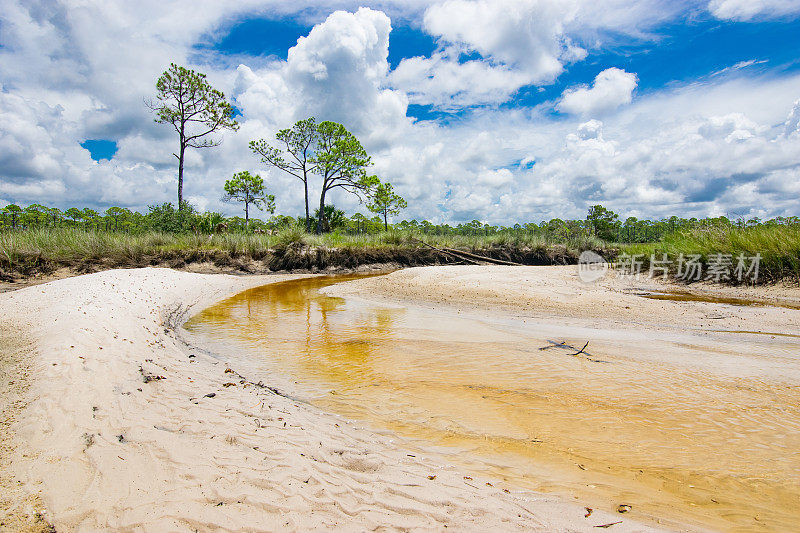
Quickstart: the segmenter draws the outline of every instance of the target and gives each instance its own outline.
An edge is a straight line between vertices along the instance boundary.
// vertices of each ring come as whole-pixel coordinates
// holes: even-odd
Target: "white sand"
[[[356,531],[390,529],[513,531],[597,531],[593,526],[623,520],[612,531],[649,531],[621,516],[596,511],[587,520],[582,506],[551,497],[513,490],[506,492],[493,480],[464,480],[465,473],[430,459],[409,456],[399,444],[355,427],[338,418],[246,382],[247,366],[237,360],[237,373],[226,371],[226,363],[186,346],[172,328],[190,313],[247,287],[278,281],[288,276],[240,277],[184,273],[163,269],[112,270],[0,294],[1,316],[32,345],[18,344],[30,367],[25,410],[13,413],[11,460],[11,468],[19,487],[13,496],[33,502],[40,498],[44,517],[60,531],[261,531],[327,529]],[[20,366],[20,357],[3,363]]]
[[[355,296],[373,300],[384,300],[436,308],[457,308],[463,310],[500,310],[512,315],[564,320],[572,324],[609,325],[637,329],[646,324],[650,328],[697,328],[736,329],[759,328],[765,331],[800,333],[800,312],[779,306],[785,304],[800,306],[800,287],[788,285],[737,287],[705,283],[683,285],[645,277],[618,276],[613,271],[596,283],[584,283],[579,280],[577,266],[519,267],[495,266],[438,266],[404,269],[387,276],[359,280],[328,287],[324,292],[333,296]],[[682,291],[702,296],[752,299],[773,305],[763,306],[724,306],[703,302],[676,302],[641,298],[640,293]]]

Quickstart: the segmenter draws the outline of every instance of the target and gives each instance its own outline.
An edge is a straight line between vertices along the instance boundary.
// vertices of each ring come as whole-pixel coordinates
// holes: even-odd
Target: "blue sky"
[[[685,84],[747,68],[747,75],[781,76],[800,70],[800,19],[760,20],[753,22],[721,21],[708,14],[699,17],[694,14],[685,20],[668,20],[663,24],[650,28],[646,36],[635,38],[611,33],[601,36],[602,43],[585,43],[589,51],[586,59],[568,66],[553,84],[524,86],[503,106],[509,108],[531,107],[557,98],[567,87],[590,83],[599,72],[611,66],[637,73],[639,80],[637,92],[656,91],[675,84]],[[283,18],[273,19],[258,16],[243,18],[221,29],[220,33],[197,47],[224,55],[263,57],[275,56],[285,61],[288,50],[314,26],[302,19]],[[388,61],[390,68],[396,68],[403,59],[419,56],[428,57],[437,49],[437,40],[418,25],[412,25],[407,20],[393,24],[389,42]],[[418,119],[447,119],[472,111],[472,107],[443,111],[428,106],[410,105],[408,115]],[[461,56],[460,61],[483,58],[479,52]]]
[[[212,2],[177,2],[166,7],[152,0],[137,8],[121,1],[95,5],[32,4],[10,0],[0,25],[0,201],[105,208],[113,204],[136,208],[172,200],[175,185],[174,132],[155,123],[143,102],[154,95],[154,79],[173,61],[201,71],[235,103],[241,130],[220,136],[221,146],[188,154],[186,193],[199,208],[234,213],[237,207],[219,202],[221,183],[234,172],[246,169],[261,173],[278,192],[278,212],[296,214],[302,210],[302,196],[292,178],[264,167],[247,149],[253,138],[271,139],[277,130],[308,116],[341,121],[360,138],[373,157],[374,169],[410,202],[402,217],[454,223],[476,219],[497,224],[584,216],[587,206],[599,202],[627,216],[784,216],[797,214],[800,177],[800,0],[611,0],[601,3],[584,0],[384,0],[380,2],[248,0],[231,6]],[[331,199],[350,213],[366,211],[354,197],[338,195]]]
[[[98,139],[89,139],[79,144],[84,148],[89,151],[91,158],[96,161],[105,160],[111,160],[117,151],[117,145],[115,141]]]
[[[715,75],[720,75],[724,69],[752,61],[757,62],[747,67],[747,75],[784,75],[800,69],[800,21],[762,22],[754,23],[726,22],[707,19],[685,23],[672,22],[652,29],[652,40],[620,42],[609,47],[591,51],[585,60],[571,65],[555,84],[548,86],[544,92],[538,92],[532,87],[522,91],[509,105],[534,105],[546,100],[557,98],[565,88],[577,84],[590,82],[600,71],[610,67],[617,67],[637,74],[639,81],[637,90],[640,94],[660,90],[675,84],[694,83]]]
[[[224,55],[275,56],[285,61],[288,49],[295,45],[300,37],[307,35],[312,27],[301,21],[290,18],[273,19],[260,17],[253,17],[240,19],[219,29],[221,34],[207,37],[208,41],[196,44],[197,49],[212,50]]]

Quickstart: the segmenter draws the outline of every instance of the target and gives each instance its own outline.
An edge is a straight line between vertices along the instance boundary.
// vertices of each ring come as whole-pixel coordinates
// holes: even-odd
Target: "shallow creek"
[[[759,332],[697,331],[609,327],[517,318],[493,313],[469,314],[449,310],[394,306],[355,298],[330,298],[318,290],[356,276],[305,278],[251,289],[222,302],[193,317],[185,326],[195,337],[227,345],[258,360],[267,383],[271,372],[296,380],[300,397],[322,408],[407,439],[408,449],[447,454],[447,461],[463,466],[467,475],[483,476],[511,489],[519,487],[560,494],[584,505],[613,510],[620,504],[632,505],[631,518],[674,527],[706,528],[730,531],[797,530],[800,510],[800,337]],[[588,341],[587,353],[572,355]],[[576,349],[552,345],[565,341]]]

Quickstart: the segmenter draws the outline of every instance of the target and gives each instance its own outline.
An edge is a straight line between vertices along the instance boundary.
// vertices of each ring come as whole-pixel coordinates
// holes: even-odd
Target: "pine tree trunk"
[[[304,180],[305,208],[305,213],[306,219],[305,223],[306,233],[310,233],[311,230],[310,225],[310,217],[309,202],[308,191],[307,176]]]
[[[181,144],[179,159],[178,180],[178,210],[182,209],[183,197],[183,180],[184,162],[185,146],[182,141]]]
[[[322,191],[320,198],[319,213],[317,224],[316,233],[318,234],[322,234],[324,219],[325,219],[324,208],[325,202],[324,204],[326,190],[325,190],[324,185]]]

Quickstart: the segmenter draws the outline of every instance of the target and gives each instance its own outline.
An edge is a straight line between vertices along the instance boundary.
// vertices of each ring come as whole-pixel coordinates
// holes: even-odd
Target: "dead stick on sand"
[[[588,352],[586,350],[590,341],[587,341],[581,349],[566,343],[566,340],[559,343],[548,339],[549,345],[545,346],[539,348],[539,350],[546,350],[552,348],[562,348],[571,350],[575,350],[575,353],[568,354],[571,356],[577,356],[582,354],[586,356],[586,360],[594,362],[609,362],[595,359],[591,359],[591,354]]]
[[[559,343],[548,339],[549,345],[539,348],[539,350],[544,350],[552,348],[563,348],[576,351],[569,355],[576,356],[582,354],[589,356],[591,354],[585,351],[590,341],[587,341],[584,346],[580,350],[576,347],[566,343],[566,340]]]
[[[566,341],[560,342],[562,343],[557,343],[551,340],[547,340],[552,344],[542,347],[540,347],[539,350],[544,350],[556,347],[564,347],[574,349],[576,349],[566,344]]]
[[[589,343],[589,341],[587,341],[585,345],[580,350],[573,354],[570,355],[576,356],[582,353],[588,355],[585,351],[585,350]]]

